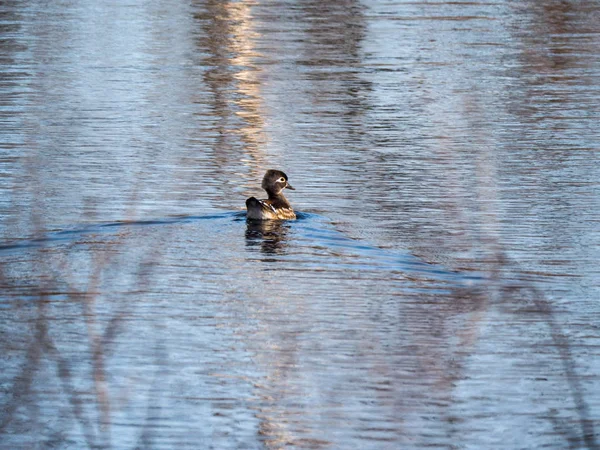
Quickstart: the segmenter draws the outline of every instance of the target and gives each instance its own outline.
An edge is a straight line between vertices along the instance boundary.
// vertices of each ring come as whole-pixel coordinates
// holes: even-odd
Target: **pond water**
[[[28,1],[11,0],[0,3],[0,448],[230,449],[328,448],[343,449],[596,449],[600,448],[600,146],[600,4],[573,0],[470,2],[373,0],[305,1]],[[246,222],[244,199],[261,194],[260,180],[268,168],[285,170],[296,190],[287,195],[299,215],[295,222]]]

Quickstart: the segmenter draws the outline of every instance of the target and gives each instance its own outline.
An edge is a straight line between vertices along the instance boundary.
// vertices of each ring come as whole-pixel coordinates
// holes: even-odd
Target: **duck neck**
[[[272,192],[274,191],[267,190],[267,192],[269,200],[275,201],[279,203],[282,203],[286,205],[289,205],[289,203],[284,195],[282,191],[276,192]]]

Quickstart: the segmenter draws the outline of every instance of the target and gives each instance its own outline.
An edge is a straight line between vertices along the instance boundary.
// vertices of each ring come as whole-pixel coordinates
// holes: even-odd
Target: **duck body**
[[[291,220],[296,219],[296,215],[291,205],[282,192],[285,188],[295,190],[288,182],[288,178],[286,174],[278,170],[270,170],[266,172],[261,185],[268,195],[268,199],[260,200],[252,196],[246,200],[247,218],[254,220]]]
[[[247,214],[247,219],[260,220],[291,220],[296,219],[296,215],[287,201],[285,205],[271,199],[261,200],[252,197],[246,200]]]

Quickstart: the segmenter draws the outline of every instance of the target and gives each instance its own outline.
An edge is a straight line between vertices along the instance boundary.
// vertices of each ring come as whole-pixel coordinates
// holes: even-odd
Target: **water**
[[[0,4],[0,345],[0,448],[213,448],[598,449],[599,445],[600,221],[599,121],[600,117],[600,8],[596,2],[546,0],[514,2],[304,1],[223,1],[23,2],[15,0]],[[300,219],[282,223],[246,223],[243,200],[260,192],[260,179],[267,168],[283,169],[297,190],[288,195]]]

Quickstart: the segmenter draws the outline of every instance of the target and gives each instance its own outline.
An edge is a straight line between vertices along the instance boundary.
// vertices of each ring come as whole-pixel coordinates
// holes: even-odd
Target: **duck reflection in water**
[[[246,242],[246,246],[261,246],[261,252],[268,254],[281,254],[285,248],[288,233],[291,225],[285,221],[279,220],[257,220],[247,219]]]

